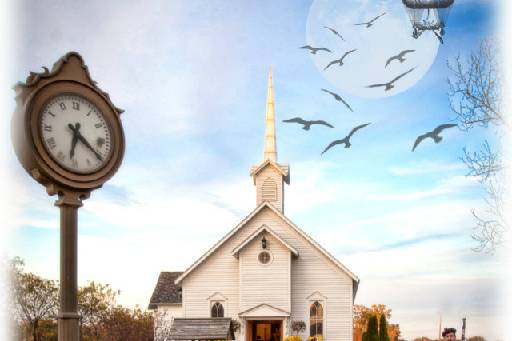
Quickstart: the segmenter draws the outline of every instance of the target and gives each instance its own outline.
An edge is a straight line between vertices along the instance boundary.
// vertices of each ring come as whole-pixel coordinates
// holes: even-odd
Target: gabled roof
[[[242,317],[250,317],[251,315],[256,316],[290,316],[290,312],[284,310],[273,306],[269,304],[263,303],[239,313],[238,315]]]
[[[233,249],[232,254],[232,255],[237,256],[240,251],[254,239],[259,235],[264,232],[266,232],[270,234],[287,248],[291,251],[294,256],[298,256],[298,251],[281,238],[281,237],[267,226],[266,225],[262,225],[261,227],[254,232],[237,246]]]
[[[195,262],[181,275],[176,279],[175,283],[178,284],[190,273],[202,263],[207,258],[214,252],[226,241],[237,232],[251,219],[258,213],[264,209],[265,207],[270,209],[311,244],[325,256],[340,269],[353,279],[353,281],[357,283],[359,282],[359,278],[327,251],[285,216],[271,204],[267,202],[263,202],[247,216],[233,229],[229,232]]]
[[[289,173],[289,165],[281,165],[267,158],[264,162],[257,166],[252,166],[250,174],[253,178],[255,184],[255,181],[256,175],[269,165],[273,167],[283,176],[286,183],[289,184],[290,180]]]
[[[182,304],[181,285],[175,284],[175,280],[184,272],[161,272],[154,290],[149,303],[148,309],[156,309],[158,304]]]

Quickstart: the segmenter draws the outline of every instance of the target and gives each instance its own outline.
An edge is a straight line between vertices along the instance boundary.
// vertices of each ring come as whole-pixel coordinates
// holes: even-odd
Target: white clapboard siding
[[[183,317],[183,312],[182,305],[180,304],[158,304],[157,307],[156,312],[165,315],[165,319],[171,320],[175,318],[179,318]]]
[[[208,298],[217,291],[227,298],[227,307],[225,304],[225,317],[238,318],[238,313],[242,311],[239,300],[240,294],[238,286],[239,282],[239,266],[238,259],[231,254],[232,250],[257,229],[265,224],[281,238],[291,246],[298,251],[299,256],[291,261],[291,320],[302,320],[307,323],[308,330],[303,334],[303,338],[309,336],[309,296],[317,292],[326,297],[324,311],[325,318],[324,325],[324,334],[327,341],[352,341],[352,279],[269,208],[264,207],[236,233],[222,244],[216,251],[187,276],[183,279],[183,297],[184,317],[205,317],[210,315]],[[287,330],[285,334],[289,335],[291,331]]]
[[[268,165],[257,175],[256,180],[256,186],[257,200],[256,205],[259,206],[263,201],[267,201],[273,204],[279,211],[283,212],[284,188],[284,184],[282,174],[277,171],[272,165]],[[273,180],[275,187],[275,200],[268,200],[264,194],[264,192],[269,194],[270,188],[268,180]]]
[[[261,218],[267,226],[298,251],[299,257],[292,259],[291,278],[292,301],[291,320],[303,320],[307,326],[307,330],[303,335],[303,340],[309,336],[309,308],[310,300],[306,298],[317,291],[326,297],[325,312],[324,333],[327,341],[351,341],[353,336],[352,327],[352,279],[335,265],[273,212],[269,209],[264,209],[261,213]]]
[[[263,233],[252,241],[242,249],[239,256],[240,266],[240,310],[244,311],[254,307],[260,304],[265,303],[289,312],[291,311],[290,302],[290,271],[291,253],[289,249],[268,233]],[[258,259],[258,255],[262,251],[261,242],[263,234],[267,241],[267,249],[265,250],[271,254],[271,261],[267,264],[261,264]]]

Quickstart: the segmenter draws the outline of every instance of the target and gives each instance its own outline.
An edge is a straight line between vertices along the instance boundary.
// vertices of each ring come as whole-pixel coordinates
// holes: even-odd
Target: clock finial
[[[275,132],[275,123],[274,104],[274,100],[272,80],[272,67],[270,66],[269,72],[268,83],[268,87],[266,109],[266,121],[265,125],[264,148],[264,161],[268,159],[273,161],[277,161],[277,154]]]

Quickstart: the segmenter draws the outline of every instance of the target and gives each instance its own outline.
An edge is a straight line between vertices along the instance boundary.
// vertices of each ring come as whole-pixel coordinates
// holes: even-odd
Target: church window
[[[265,251],[261,252],[260,252],[258,256],[258,259],[261,264],[268,264],[270,261],[271,260],[271,256],[269,252]]]
[[[310,336],[315,337],[317,337],[317,340],[323,339],[323,306],[317,301],[315,301],[310,307]]]
[[[276,201],[277,199],[277,186],[275,181],[271,178],[266,178],[268,179],[265,179],[262,185],[262,200],[265,201]]]
[[[221,303],[220,302],[216,302],[212,305],[211,310],[211,317],[224,317],[224,309]]]

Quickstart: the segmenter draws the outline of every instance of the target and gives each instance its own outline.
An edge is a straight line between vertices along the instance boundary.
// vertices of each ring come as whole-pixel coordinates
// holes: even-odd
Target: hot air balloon
[[[412,36],[416,39],[421,36],[424,31],[432,31],[442,44],[445,31],[446,22],[451,8],[454,3],[454,0],[402,0],[410,18],[412,25]]]

